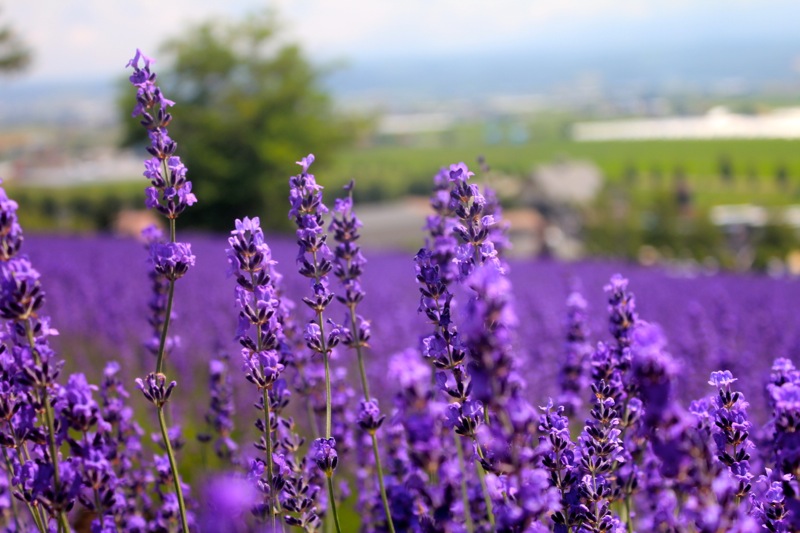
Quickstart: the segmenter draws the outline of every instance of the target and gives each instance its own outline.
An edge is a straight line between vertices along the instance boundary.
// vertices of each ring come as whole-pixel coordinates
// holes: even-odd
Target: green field
[[[611,142],[533,141],[526,144],[485,145],[466,136],[465,142],[455,142],[447,146],[428,147],[393,145],[351,149],[343,152],[330,169],[330,181],[321,176],[321,182],[339,186],[354,176],[363,188],[379,187],[385,195],[394,196],[410,191],[424,190],[434,173],[443,165],[453,162],[464,161],[477,169],[476,158],[482,154],[495,172],[522,177],[529,176],[538,164],[551,162],[561,158],[591,161],[599,167],[609,183],[625,185],[635,197],[646,196],[654,190],[670,190],[676,172],[683,172],[695,193],[698,205],[747,202],[769,205],[780,205],[797,201],[796,190],[800,185],[800,141],[768,140],[652,141],[630,142]],[[720,159],[726,157],[731,161],[733,179],[728,185],[720,180]],[[782,165],[786,168],[787,178],[785,186],[779,185],[776,178],[777,168]],[[634,182],[628,182],[625,177],[632,167],[636,174]]]
[[[538,136],[535,127],[530,141],[522,144],[485,144],[481,125],[466,125],[447,135],[387,141],[341,150],[333,161],[319,161],[316,170],[318,181],[330,190],[337,190],[353,177],[357,180],[357,200],[362,201],[381,201],[409,194],[425,195],[430,190],[432,177],[441,166],[462,160],[478,171],[477,156],[484,155],[494,175],[501,174],[523,179],[531,175],[537,165],[563,159],[591,161],[598,166],[606,178],[607,190],[623,191],[634,209],[646,209],[657,195],[663,196],[674,190],[675,176],[680,173],[690,185],[694,205],[701,212],[716,204],[745,203],[772,206],[800,203],[800,142],[777,140],[644,141],[638,142],[575,142],[557,139],[553,131]],[[143,205],[142,192],[147,182],[142,179],[132,182],[86,185],[60,188],[26,187],[12,183],[7,183],[8,193],[21,204],[20,215],[26,227],[37,230],[58,228],[72,230],[94,229],[122,206],[138,208]],[[731,179],[725,183],[720,178],[720,161],[723,157],[730,161]],[[784,168],[785,178],[781,183],[776,177],[779,166]],[[209,178],[193,175],[194,180]]]

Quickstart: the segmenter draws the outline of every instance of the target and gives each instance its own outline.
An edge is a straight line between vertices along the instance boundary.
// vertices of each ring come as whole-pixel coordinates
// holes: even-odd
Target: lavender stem
[[[341,533],[341,528],[338,515],[334,493],[332,477],[332,473],[329,473],[326,475],[327,479],[327,485],[330,503],[332,513],[335,526],[337,533]]]
[[[485,474],[483,470],[483,466],[479,463],[474,466],[476,466],[476,470],[482,490],[483,495],[487,511],[488,519],[493,530],[495,527],[495,520],[491,498],[485,479]],[[483,454],[477,442],[473,437],[479,456],[483,459]]]
[[[13,467],[5,447],[3,447],[3,453],[6,465],[8,477],[8,481],[9,487],[13,485],[12,481],[13,477]],[[14,521],[16,527],[16,531],[22,531],[20,524],[15,498],[11,497],[10,499]],[[30,503],[26,502],[27,506],[33,517],[40,532],[44,533],[43,529],[38,521]]]
[[[48,394],[46,388],[42,392],[41,402],[45,410],[45,419],[48,430],[48,445],[53,466],[54,482],[55,493],[58,492],[60,484],[60,471],[58,463],[58,453],[55,438],[54,415],[52,408],[48,399]],[[36,348],[33,332],[30,326],[30,320],[25,320],[25,330],[28,342],[37,365],[41,364],[40,354]],[[63,510],[60,510],[57,516],[58,526],[59,531],[69,532],[69,525]]]
[[[160,427],[162,436],[166,449],[173,476],[173,480],[174,486],[178,500],[182,527],[184,533],[189,533],[188,522],[186,512],[186,507],[183,494],[177,466],[170,439],[168,434],[166,421],[164,416],[163,405],[157,408]]]
[[[474,525],[472,520],[468,494],[467,490],[466,469],[464,457],[459,435],[453,432],[459,463],[459,468],[462,474],[461,477],[461,487],[463,508],[465,523],[468,533],[474,533]]]
[[[174,297],[174,291],[175,281],[170,279],[169,283],[167,304],[163,327],[162,330],[159,341],[159,345],[156,368],[156,373],[163,373],[163,368],[165,355],[166,341],[169,326],[171,317]]]
[[[269,391],[265,388],[263,391],[263,401],[265,406],[264,410],[265,434],[265,441],[267,460],[267,469],[269,482],[272,484],[273,476],[273,468],[272,449],[270,415],[270,408]],[[269,513],[271,518],[273,531],[275,528],[275,521],[276,515],[274,490],[270,484],[270,506]],[[262,366],[262,373],[263,371],[263,363]],[[260,340],[260,331],[259,338]]]

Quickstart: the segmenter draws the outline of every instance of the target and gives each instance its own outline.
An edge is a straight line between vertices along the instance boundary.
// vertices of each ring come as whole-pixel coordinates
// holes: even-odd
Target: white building
[[[577,141],[655,140],[680,139],[751,138],[794,139],[800,138],[800,108],[785,108],[758,115],[746,115],[733,113],[723,107],[714,107],[703,116],[689,117],[672,117],[645,119],[632,119],[577,123],[573,125],[572,132],[573,139]]]

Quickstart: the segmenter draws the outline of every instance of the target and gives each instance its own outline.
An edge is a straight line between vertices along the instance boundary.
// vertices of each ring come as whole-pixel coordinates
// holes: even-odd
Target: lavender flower
[[[498,264],[488,263],[475,268],[465,283],[475,292],[467,305],[463,328],[466,339],[467,350],[470,355],[469,372],[473,389],[472,396],[486,406],[490,411],[503,410],[513,388],[520,386],[513,349],[514,332],[518,324],[518,319],[513,307],[512,285]]]
[[[7,261],[17,254],[21,246],[23,239],[21,226],[19,225],[16,213],[18,205],[15,201],[9,199],[4,189],[0,188],[0,261]]]
[[[172,380],[168,385],[164,374],[149,373],[144,379],[139,378],[135,379],[137,388],[140,390],[146,399],[160,409],[167,403],[177,383]]]
[[[764,528],[772,532],[777,532],[781,533],[790,531],[789,527],[794,526],[790,522],[790,513],[787,511],[785,503],[786,498],[785,493],[784,486],[791,484],[792,476],[787,474],[775,481],[771,470],[767,468],[767,475],[759,477],[759,482],[766,486],[762,498],[754,498],[754,513],[760,520]]]
[[[192,183],[186,179],[187,170],[178,157],[173,155],[178,145],[168,135],[167,127],[173,118],[168,109],[175,103],[166,98],[160,88],[155,84],[156,74],[149,69],[154,61],[137,49],[135,54],[125,67],[133,67],[134,72],[129,78],[132,85],[137,89],[136,104],[132,113],[132,117],[141,116],[141,125],[147,129],[151,143],[147,150],[153,157],[145,162],[144,176],[150,180],[151,186],[146,189],[146,204],[148,208],[154,208],[172,222],[188,207],[196,203],[197,199],[192,192]],[[140,68],[140,60],[144,64]]]
[[[486,199],[476,184],[469,183],[469,179],[474,175],[463,162],[450,166],[448,178],[452,185],[450,192],[450,207],[459,222],[453,227],[453,231],[463,243],[457,249],[454,261],[458,266],[460,279],[466,278],[479,263],[490,262],[501,268],[497,250],[493,242],[489,238],[490,229],[496,222],[494,214],[487,211]]]
[[[718,389],[718,394],[715,398],[714,420],[715,430],[713,434],[717,449],[717,457],[729,470],[733,478],[738,484],[736,495],[737,500],[745,497],[751,491],[753,475],[750,471],[750,451],[754,445],[749,438],[749,434],[751,425],[747,417],[747,411],[748,403],[741,392],[731,390],[731,384],[736,381],[729,370],[712,372],[710,379],[708,383]]]
[[[222,460],[228,462],[235,462],[234,456],[238,450],[238,446],[231,436],[234,426],[233,418],[234,412],[233,389],[226,361],[213,359],[209,363],[209,378],[210,400],[209,410],[205,416],[206,423],[216,436],[214,444],[215,454]],[[200,434],[197,439],[203,442],[209,442],[213,436],[209,434]]]
[[[322,187],[317,184],[314,175],[307,171],[315,159],[312,153],[297,163],[303,168],[301,173],[290,178],[290,206],[289,217],[293,218],[297,227],[296,234],[299,249],[297,259],[300,274],[311,281],[312,296],[303,297],[303,302],[314,311],[315,316],[306,328],[304,337],[308,348],[314,353],[321,355],[324,369],[326,396],[326,409],[324,441],[332,446],[332,422],[333,402],[330,363],[333,348],[337,345],[342,334],[341,328],[328,319],[329,331],[325,331],[324,311],[335,296],[330,290],[327,277],[332,268],[331,260],[333,256],[326,242],[328,236],[324,233],[322,215],[328,212],[327,208],[322,202]],[[337,532],[341,532],[334,494],[332,476],[333,468],[323,469],[327,478],[329,502]]]
[[[632,334],[632,377],[638,385],[637,389],[644,407],[644,415],[643,420],[645,427],[653,429],[659,426],[662,419],[673,406],[674,398],[674,379],[678,375],[680,367],[670,355],[665,351],[666,339],[662,330],[659,326],[640,321]]]
[[[444,283],[449,284],[458,277],[457,265],[454,261],[458,245],[458,241],[454,233],[454,229],[457,224],[454,214],[450,206],[450,194],[449,169],[443,166],[434,178],[434,191],[429,202],[435,214],[427,216],[425,228],[430,235],[426,239],[426,248],[431,250],[435,263],[439,266]]]
[[[363,395],[363,399],[358,417],[358,425],[368,433],[372,442],[374,469],[377,476],[378,486],[386,517],[388,528],[391,533],[395,531],[388,499],[386,492],[378,441],[376,433],[386,416],[380,414],[377,400],[371,398],[364,359],[364,353],[371,335],[369,322],[357,313],[357,307],[366,295],[361,287],[360,280],[366,260],[363,256],[357,242],[360,236],[358,231],[362,224],[353,211],[352,195],[355,183],[351,181],[345,188],[348,194],[347,198],[335,200],[334,213],[329,229],[337,243],[334,254],[334,273],[343,286],[344,294],[336,297],[338,301],[347,307],[346,322],[350,328],[343,328],[343,343],[356,351]],[[365,455],[359,453],[360,473],[362,480],[368,476]]]
[[[627,460],[623,446],[619,408],[615,398],[619,392],[612,384],[600,379],[596,370],[606,368],[611,358],[610,353],[603,344],[599,344],[593,358],[595,381],[590,385],[595,399],[584,429],[578,439],[581,473],[581,480],[578,487],[582,502],[578,508],[581,513],[581,520],[587,527],[602,530],[618,528],[619,519],[610,511],[610,504],[616,497],[612,474],[616,468]]]
[[[146,524],[144,516],[155,514],[152,499],[147,496],[146,486],[150,483],[152,475],[147,467],[141,444],[141,437],[144,432],[133,419],[133,410],[126,403],[129,396],[119,377],[120,365],[114,361],[106,365],[100,389],[101,402],[100,415],[110,427],[106,434],[105,447],[107,457],[113,458],[111,463],[118,486],[113,511],[118,523],[126,523],[131,530],[144,532]],[[142,503],[136,505],[137,500]]]
[[[277,494],[280,489],[284,476],[276,476],[274,465],[275,459],[274,455],[275,443],[273,435],[274,424],[271,412],[272,403],[270,392],[284,369],[280,347],[283,342],[283,333],[278,314],[279,304],[276,295],[274,265],[269,248],[265,241],[258,217],[236,220],[236,226],[228,240],[230,247],[227,251],[230,272],[237,279],[236,298],[240,310],[237,337],[242,347],[243,368],[247,380],[255,385],[259,392],[257,407],[262,413],[256,424],[261,434],[256,447],[264,451],[266,460],[265,477],[258,477],[258,482],[263,488],[265,495],[266,514],[271,518],[281,514]],[[263,502],[257,509],[263,508]]]
[[[775,474],[764,482],[770,483],[770,488],[765,494],[760,506],[764,521],[779,522],[778,516],[782,516],[784,505],[788,510],[788,523],[792,529],[800,528],[800,488],[798,488],[798,479],[800,475],[800,373],[789,359],[779,358],[773,364],[770,383],[767,388],[773,409],[771,424],[773,431],[771,442],[774,456]],[[777,496],[777,483],[784,494],[783,500]]]
[[[190,266],[194,266],[195,262],[195,257],[191,252],[191,244],[170,242],[168,243],[155,243],[151,244],[151,259],[155,272],[162,275],[169,281],[174,281],[182,277],[186,274]]]
[[[4,191],[0,188],[0,220],[7,232],[0,237],[3,242],[0,258],[0,315],[4,320],[2,338],[4,345],[2,352],[8,352],[11,357],[5,360],[4,387],[5,420],[9,430],[3,437],[4,444],[17,452],[7,459],[6,469],[17,472],[10,482],[17,486],[32,515],[38,506],[46,511],[49,518],[39,514],[40,528],[48,527],[49,519],[55,520],[59,531],[67,530],[66,512],[75,504],[83,480],[70,463],[61,459],[57,449],[63,439],[63,432],[58,432],[52,398],[59,395],[58,377],[64,362],[58,360],[49,343],[49,337],[59,333],[50,326],[49,318],[39,315],[46,295],[40,285],[39,274],[25,256],[16,255],[22,242],[21,229],[16,221],[16,204],[8,199]],[[26,440],[35,446],[36,455],[25,454],[24,462],[18,452],[27,450]]]
[[[173,501],[177,504],[181,525],[186,533],[189,529],[189,522],[180,479],[163,412],[163,408],[174,386],[174,382],[165,389],[164,363],[173,304],[175,281],[183,276],[196,261],[189,244],[176,242],[176,218],[189,206],[198,201],[192,191],[192,183],[186,179],[187,170],[175,152],[178,144],[170,138],[167,129],[172,117],[168,110],[175,103],[166,98],[155,82],[157,75],[149,68],[154,61],[137,49],[135,55],[125,66],[134,68],[129,80],[136,89],[136,104],[132,113],[132,117],[141,116],[141,125],[147,130],[150,141],[147,151],[153,157],[145,161],[144,176],[150,180],[151,186],[146,189],[146,207],[155,209],[167,218],[169,225],[169,243],[150,242],[150,251],[154,272],[168,280],[166,303],[163,314],[158,306],[154,309],[157,313],[151,323],[159,323],[157,358],[155,372],[148,375],[145,383],[140,379],[136,382],[147,400],[154,404],[157,408],[163,444],[167,452],[175,491],[175,498],[168,496],[163,499],[162,511],[170,515],[174,514],[169,507]],[[160,283],[154,283],[154,288],[160,290]],[[158,292],[155,297],[157,301],[162,293]]]
[[[361,428],[370,433],[373,433],[382,426],[386,416],[381,414],[376,398],[369,401],[361,401],[360,406],[360,410],[358,416],[358,423]]]
[[[572,292],[567,300],[566,338],[563,363],[559,370],[559,383],[561,390],[557,403],[564,407],[564,414],[568,417],[577,413],[582,405],[582,396],[589,386],[587,372],[588,360],[591,353],[591,347],[587,341],[587,304],[580,292]]]
[[[604,288],[608,295],[609,301],[610,331],[617,342],[618,348],[622,350],[630,345],[630,339],[632,330],[637,318],[637,314],[635,310],[635,300],[633,294],[627,291],[628,280],[624,278],[619,274],[615,274]]]
[[[152,330],[152,335],[145,344],[146,348],[157,358],[160,347],[160,339],[167,319],[166,315],[168,306],[169,282],[164,274],[153,268],[149,268],[148,277],[151,283],[150,298],[148,302],[149,313],[148,320]],[[149,253],[154,247],[162,244],[163,234],[157,226],[151,224],[141,232]],[[170,352],[180,344],[180,339],[175,335],[168,334],[165,340],[165,351]],[[170,320],[174,319],[174,312],[170,309]],[[147,258],[152,267],[152,255]]]
[[[315,462],[320,469],[330,478],[338,463],[338,457],[335,449],[336,441],[332,438],[321,438],[313,440],[312,449],[312,454]]]
[[[550,472],[550,482],[558,490],[560,497],[560,509],[551,515],[553,522],[558,526],[568,531],[582,522],[576,507],[576,503],[578,499],[577,488],[580,474],[575,446],[571,439],[569,431],[569,419],[563,415],[564,408],[560,406],[554,409],[551,399],[546,406],[540,408],[543,412],[539,420],[539,431],[546,434],[542,439],[542,466]]]

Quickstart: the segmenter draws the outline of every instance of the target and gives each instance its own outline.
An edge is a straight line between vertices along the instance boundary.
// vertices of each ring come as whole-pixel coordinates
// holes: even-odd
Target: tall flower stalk
[[[183,531],[188,533],[189,526],[182,486],[164,412],[164,408],[176,383],[172,381],[168,383],[164,368],[167,351],[167,342],[174,298],[175,282],[185,274],[195,261],[189,244],[176,241],[176,218],[189,206],[198,201],[192,192],[192,183],[186,179],[187,170],[175,152],[178,144],[169,137],[167,127],[172,119],[169,109],[175,103],[166,98],[156,83],[156,74],[149,69],[153,61],[138,50],[126,66],[134,68],[129,82],[137,89],[136,103],[131,116],[141,116],[141,123],[148,133],[150,144],[147,148],[152,157],[145,161],[144,176],[150,180],[151,186],[146,189],[146,206],[159,212],[168,219],[169,239],[166,243],[154,242],[150,244],[150,259],[155,273],[167,281],[167,297],[165,309],[154,325],[161,322],[156,355],[155,371],[149,374],[143,379],[137,379],[137,384],[147,400],[155,405],[164,446],[168,456],[172,479],[179,506],[180,520]]]
[[[259,218],[236,220],[236,226],[228,240],[230,247],[227,252],[232,274],[236,277],[237,285],[236,289],[237,303],[240,308],[237,337],[242,347],[243,366],[247,380],[258,387],[259,398],[256,404],[264,415],[256,425],[262,434],[257,447],[265,451],[266,479],[263,483],[267,498],[267,513],[275,530],[275,519],[280,520],[281,511],[277,496],[282,480],[279,475],[276,480],[274,465],[274,451],[272,403],[270,392],[284,369],[279,351],[282,334],[277,312],[279,306],[273,281],[271,251],[265,242]]]
[[[737,504],[751,492],[753,475],[752,476],[749,460],[751,456],[750,451],[754,446],[749,437],[751,425],[747,413],[748,403],[741,392],[732,390],[731,385],[736,379],[729,370],[712,372],[710,379],[708,383],[717,389],[717,394],[714,398],[715,406],[714,417],[713,436],[717,449],[717,457],[728,469],[732,477],[738,485],[735,495]]]
[[[467,475],[460,436],[475,440],[476,431],[483,418],[483,408],[480,403],[470,398],[472,386],[465,364],[467,349],[451,316],[451,305],[453,297],[441,275],[441,270],[430,250],[422,248],[415,257],[415,266],[420,294],[420,311],[424,313],[433,325],[433,333],[422,339],[422,354],[433,366],[436,371],[435,378],[437,387],[451,400],[444,414],[444,425],[455,433],[455,443],[462,475],[462,485],[461,489],[464,508],[464,516],[468,531],[474,531],[467,488]]]
[[[377,400],[370,395],[369,387],[363,353],[368,347],[370,336],[369,322],[357,313],[357,307],[365,295],[360,283],[363,266],[366,262],[357,243],[361,222],[353,212],[353,201],[352,196],[354,181],[344,188],[348,194],[345,198],[335,200],[334,214],[329,228],[338,244],[334,251],[334,272],[343,285],[344,294],[336,297],[347,309],[346,321],[350,324],[344,335],[343,343],[356,351],[363,396],[358,417],[359,426],[369,434],[371,440],[380,494],[384,509],[389,530],[393,533],[395,531],[385,487],[383,471],[379,451],[377,432],[385,418],[380,412]]]
[[[483,361],[479,354],[467,363],[466,357],[475,347],[468,344],[460,334],[452,316],[453,294],[448,285],[455,281],[464,283],[476,269],[485,264],[502,271],[502,266],[490,236],[491,228],[495,223],[496,205],[488,206],[493,212],[488,212],[486,199],[477,185],[468,181],[474,175],[463,162],[440,171],[435,178],[436,190],[431,202],[436,214],[427,218],[427,229],[431,232],[427,247],[422,249],[415,258],[417,278],[421,294],[419,310],[423,312],[434,325],[434,333],[423,340],[423,354],[437,368],[436,385],[452,400],[446,412],[445,425],[455,431],[459,462],[466,481],[466,470],[459,436],[469,438],[481,461],[476,467],[489,523],[495,528],[495,521],[492,502],[484,475],[485,457],[477,437],[478,426],[489,422],[488,397],[493,386],[498,385],[489,379],[495,368],[489,370],[482,365]],[[461,483],[468,531],[472,527],[466,483]],[[510,360],[502,356],[497,366],[510,366]]]
[[[335,295],[330,291],[327,277],[332,268],[332,253],[326,242],[328,236],[324,233],[322,216],[329,211],[322,201],[322,187],[317,184],[314,175],[307,172],[314,159],[313,153],[298,162],[303,172],[290,178],[290,218],[294,219],[298,229],[296,233],[299,251],[297,260],[300,274],[311,280],[312,296],[303,298],[303,302],[314,311],[315,318],[307,324],[304,334],[306,344],[313,352],[321,355],[324,365],[326,397],[325,436],[315,439],[312,448],[314,460],[327,479],[329,502],[337,532],[341,532],[334,491],[333,473],[338,463],[335,440],[332,436],[332,402],[330,361],[332,350],[340,341],[340,328],[329,319],[327,325],[323,313]],[[326,332],[326,325],[331,328]]]

